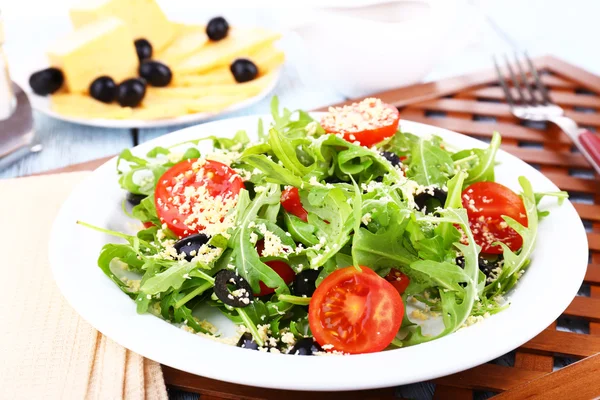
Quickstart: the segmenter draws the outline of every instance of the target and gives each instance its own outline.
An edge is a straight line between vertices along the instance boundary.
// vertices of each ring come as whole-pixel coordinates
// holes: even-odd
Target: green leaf
[[[469,185],[476,182],[485,181],[494,181],[494,173],[495,157],[501,143],[501,137],[498,132],[494,132],[490,144],[486,150],[475,149],[478,159],[477,157],[478,162],[473,167],[468,170],[468,177],[465,182],[465,185]]]
[[[386,204],[383,203],[379,206],[386,209],[386,213],[389,217],[389,224],[385,227],[380,228],[375,234],[364,228],[362,228],[355,232],[352,244],[352,256],[355,262],[361,265],[367,266],[376,271],[385,268],[399,268],[407,267],[413,262],[417,260],[417,256],[412,249],[407,247],[407,242],[404,235],[406,228],[410,220],[410,214],[404,210],[400,209],[397,204],[391,202]]]
[[[259,282],[263,282],[267,286],[271,288],[278,288],[278,293],[289,293],[289,289],[281,277],[272,269],[261,261],[255,247],[250,238],[255,229],[257,216],[260,209],[266,205],[271,205],[279,203],[281,193],[278,185],[272,184],[268,184],[265,190],[259,193],[254,200],[250,201],[248,195],[248,191],[242,190],[238,196],[238,210],[235,224],[238,228],[234,230],[229,242],[229,246],[232,250],[231,256],[233,264],[236,266],[236,271],[249,283],[252,288],[254,293],[259,293],[260,289]]]
[[[457,265],[446,262],[438,262],[430,260],[419,260],[411,264],[410,268],[423,273],[430,277],[440,288],[460,292],[464,290],[459,284],[469,282],[469,278],[463,269]]]
[[[538,218],[536,200],[533,190],[529,181],[524,176],[520,176],[519,182],[523,190],[521,195],[526,211],[528,227],[525,227],[515,220],[507,216],[503,216],[505,222],[522,237],[523,241],[522,248],[516,253],[512,251],[503,243],[497,243],[503,248],[504,264],[502,270],[496,279],[485,287],[484,292],[488,298],[493,297],[498,294],[504,293],[512,288],[517,281],[521,270],[527,266],[536,242],[538,226]]]
[[[441,148],[431,140],[420,139],[417,143],[413,144],[411,150],[412,159],[410,165],[407,176],[422,185],[427,186],[435,185],[442,187],[448,179],[448,177],[454,173],[453,161],[449,153]]]
[[[296,187],[302,187],[304,182],[301,178],[295,175],[289,170],[277,164],[266,156],[267,155],[249,155],[242,158],[242,161],[262,171],[264,177],[267,182],[276,183],[283,185],[290,185]]]

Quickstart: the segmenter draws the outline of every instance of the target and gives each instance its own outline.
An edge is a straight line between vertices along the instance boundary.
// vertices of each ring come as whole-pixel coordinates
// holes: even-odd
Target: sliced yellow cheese
[[[147,91],[147,95],[165,98],[177,98],[182,99],[186,98],[191,99],[215,95],[242,95],[251,97],[260,93],[271,84],[275,76],[276,70],[252,81],[244,83],[226,84],[192,87],[167,87],[163,88],[153,87],[148,87]]]
[[[121,19],[130,29],[133,35],[134,40],[142,38],[146,39],[152,44],[154,51],[159,51],[165,47],[173,38],[175,34],[175,27],[166,17],[158,5],[155,0],[87,0],[74,7],[70,11],[70,17],[75,28],[78,28],[97,20],[107,17],[115,17]]]
[[[188,57],[179,63],[174,65],[172,69],[177,73],[183,74],[188,73],[199,73],[223,66],[229,66],[233,59],[243,54],[246,54],[273,42],[279,38],[280,34],[260,28],[243,29],[237,28],[232,28],[229,32],[228,36],[222,40],[215,42],[209,42],[194,54]]]
[[[125,79],[137,76],[138,60],[131,33],[123,22],[115,18],[106,18],[89,24],[61,39],[50,48],[47,54],[51,65],[62,70],[65,77],[66,88],[72,93],[85,93],[94,79],[100,76],[105,75],[112,77],[117,83]]]
[[[221,111],[253,96],[248,93],[241,93],[243,94],[223,95],[211,95],[191,100],[187,105],[188,111],[192,113],[205,112],[217,112]]]
[[[132,109],[128,107],[122,107],[116,103],[108,104],[98,101],[86,95],[78,94],[57,94],[51,96],[51,109],[56,112],[62,115],[71,117],[91,119],[122,119],[131,118],[132,113]]]
[[[202,74],[175,74],[172,85],[175,86],[204,86],[226,84],[237,84],[228,66],[224,66],[206,72]],[[276,69],[284,62],[285,58],[284,53],[272,45],[268,45],[243,57],[252,60],[257,66],[259,70],[259,76],[264,75]]]
[[[161,102],[145,102],[142,106],[134,109],[132,111],[131,119],[144,120],[152,120],[172,118],[178,117],[189,113],[188,107],[186,102],[173,102],[169,103]]]
[[[175,64],[195,53],[201,49],[209,40],[205,32],[205,26],[192,25],[190,26],[178,26],[179,33],[175,37],[162,51],[158,52],[154,58],[159,60],[168,65]]]

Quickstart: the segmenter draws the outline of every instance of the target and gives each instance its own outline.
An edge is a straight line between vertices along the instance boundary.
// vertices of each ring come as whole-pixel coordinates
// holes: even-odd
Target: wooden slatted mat
[[[587,230],[589,245],[589,265],[582,290],[559,319],[536,337],[518,349],[501,363],[494,362],[436,380],[434,399],[468,399],[489,397],[489,393],[502,393],[498,398],[513,399],[532,398],[563,399],[590,399],[600,396],[600,355],[594,355],[600,352],[600,178],[596,176],[581,154],[574,149],[567,136],[555,127],[545,124],[523,123],[512,116],[496,79],[495,73],[492,69],[480,73],[397,89],[374,95],[400,109],[401,118],[425,123],[449,129],[484,140],[488,140],[496,129],[503,135],[503,149],[529,163],[542,172],[562,189],[568,191]],[[600,132],[600,77],[552,57],[542,57],[534,60],[535,65],[543,73],[542,78],[549,88],[553,101],[565,108],[567,115],[584,127]],[[164,366],[165,378],[171,387],[200,393],[203,399],[292,399],[298,398],[389,399],[395,398],[395,389],[385,389],[334,394],[324,394],[269,390],[229,384],[191,375]],[[66,170],[91,169],[97,167],[97,162],[72,167]],[[577,359],[583,359],[566,367],[563,366]],[[572,332],[564,331],[567,326]]]

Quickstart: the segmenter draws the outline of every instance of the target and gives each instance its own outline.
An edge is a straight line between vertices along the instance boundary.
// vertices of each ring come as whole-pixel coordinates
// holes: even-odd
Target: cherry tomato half
[[[269,261],[264,263],[271,268],[283,279],[285,283],[289,285],[294,279],[296,275],[292,268],[286,263],[282,261]],[[261,281],[259,284],[260,288],[260,292],[255,296],[262,296],[274,293],[276,288],[270,288]],[[256,243],[256,249],[259,255],[260,256],[264,248],[264,242],[262,239]]]
[[[526,227],[528,222],[522,198],[510,189],[498,183],[492,182],[477,182],[466,188],[462,194],[462,205],[467,210],[470,227],[473,233],[476,243],[482,247],[482,253],[493,254],[502,254],[502,249],[499,245],[491,246],[496,241],[504,243],[514,252],[522,247],[523,241],[521,236],[505,222],[502,216],[509,216]]]
[[[404,312],[404,306],[398,291],[387,281],[367,267],[361,267],[360,271],[352,266],[336,270],[324,279],[314,293],[309,304],[309,324],[314,337],[320,345],[332,345],[335,350],[353,354],[375,352],[385,349],[391,342],[400,328]]]
[[[394,135],[398,127],[399,121],[399,112],[394,106],[384,103],[379,99],[371,98],[367,98],[358,103],[340,107],[332,107],[326,115],[321,119],[321,125],[327,133],[336,134],[341,133],[347,141],[351,142],[358,141],[361,145],[369,147],[385,139]]]
[[[402,295],[410,283],[410,279],[407,275],[396,269],[392,268],[389,273],[385,277],[386,280],[391,283],[393,287],[397,290],[400,295]]]
[[[292,187],[288,187],[282,192],[281,197],[281,203],[284,209],[288,212],[296,216],[305,222],[307,222],[307,218],[308,214],[306,210],[302,206],[299,194],[298,188]]]
[[[180,238],[203,231],[205,227],[200,221],[216,223],[222,220],[229,210],[222,205],[235,198],[243,186],[243,181],[233,170],[226,165],[215,161],[202,161],[194,159],[180,162],[165,172],[159,179],[155,191],[155,204],[158,216],[162,223],[166,223],[169,229]]]

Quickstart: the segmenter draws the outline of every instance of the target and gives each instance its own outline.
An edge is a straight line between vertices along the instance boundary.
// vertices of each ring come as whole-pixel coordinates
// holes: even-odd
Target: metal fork
[[[507,70],[516,92],[512,91],[500,69],[495,57],[493,60],[495,68],[506,99],[513,115],[520,119],[534,121],[552,122],[562,129],[569,137],[593,167],[598,175],[600,172],[600,136],[589,131],[578,127],[577,123],[570,118],[565,116],[562,108],[552,102],[546,87],[542,82],[536,69],[528,55],[523,54],[528,68],[523,68],[518,56],[514,56],[517,74],[505,56]],[[527,77],[526,70],[534,79],[533,85]]]

